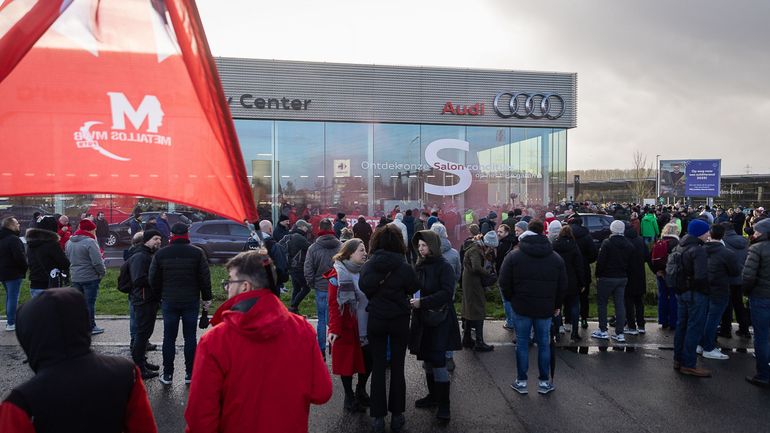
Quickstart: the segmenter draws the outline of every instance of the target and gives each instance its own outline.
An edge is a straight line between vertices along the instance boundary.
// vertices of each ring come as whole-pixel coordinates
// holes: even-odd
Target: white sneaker
[[[624,343],[626,342],[625,338],[623,334],[616,334],[611,336],[612,339],[620,343]]]
[[[15,331],[16,327],[14,323],[13,325],[6,324],[5,329],[7,331]]]
[[[638,335],[639,333],[637,329],[635,328],[626,328],[623,333],[629,335]]]
[[[606,331],[596,330],[591,335],[592,338],[608,340],[609,339],[609,335]]]
[[[558,330],[559,334],[563,334],[562,335],[566,333],[565,327],[563,326],[564,325],[560,326]]]
[[[701,355],[703,355],[703,351],[704,353],[702,346],[698,345],[696,348],[696,354]]]
[[[715,347],[712,351],[704,351],[702,354],[703,357],[709,359],[721,360],[725,360],[729,359],[729,356],[723,353],[722,353],[720,349]]]

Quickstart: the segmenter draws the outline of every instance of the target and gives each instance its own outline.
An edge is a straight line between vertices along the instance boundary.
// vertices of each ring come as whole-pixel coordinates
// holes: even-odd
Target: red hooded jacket
[[[290,313],[275,295],[265,288],[240,294],[224,303],[213,317],[214,328],[202,336],[197,347],[191,387],[185,417],[189,433],[266,432],[306,433],[308,429],[309,404],[323,404],[331,398],[332,392],[331,378],[318,346],[315,330],[303,317]]]

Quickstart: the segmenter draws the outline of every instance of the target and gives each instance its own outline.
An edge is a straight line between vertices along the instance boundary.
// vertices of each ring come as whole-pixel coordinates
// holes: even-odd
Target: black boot
[[[362,407],[353,392],[346,392],[344,402],[344,409],[349,412],[353,413],[360,412],[364,412],[367,410],[363,406]]]
[[[445,423],[450,421],[450,382],[435,382],[435,391],[438,404],[438,409],[436,415],[436,417],[440,422]]]
[[[366,382],[361,379],[360,373],[358,381],[356,388],[355,395],[358,402],[362,407],[370,407],[370,397],[366,391]]]
[[[426,397],[419,399],[415,401],[415,408],[430,408],[438,406],[438,401],[436,397],[436,391],[435,387],[436,383],[433,375],[426,375],[426,382],[428,390],[428,394]]]
[[[494,350],[494,347],[485,343],[483,335],[483,320],[478,320],[473,322],[475,329],[476,335],[476,339],[475,344],[473,350],[477,352],[489,352]]]
[[[475,344],[471,335],[471,322],[464,319],[462,319],[463,327],[463,331],[462,348],[473,348]]]

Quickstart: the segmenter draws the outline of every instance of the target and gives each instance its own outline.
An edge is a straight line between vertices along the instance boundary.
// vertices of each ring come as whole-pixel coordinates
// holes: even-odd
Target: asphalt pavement
[[[406,432],[674,432],[770,432],[770,391],[748,384],[743,377],[754,373],[754,359],[750,341],[736,338],[718,341],[731,358],[726,361],[700,359],[699,364],[713,370],[713,378],[699,379],[681,375],[672,369],[673,331],[660,331],[656,324],[648,324],[646,335],[628,337],[628,342],[622,345],[588,338],[597,325],[591,322],[580,343],[572,345],[566,337],[561,338],[556,352],[555,391],[545,396],[535,393],[537,382],[536,346],[530,348],[529,395],[519,395],[509,387],[516,374],[515,351],[511,333],[503,329],[501,321],[488,321],[485,329],[487,342],[497,346],[492,353],[477,353],[466,350],[455,353],[456,370],[452,375],[452,420],[447,427],[438,427],[431,412],[414,408],[413,402],[426,394],[422,368],[413,356],[408,355],[406,365],[407,391]],[[178,339],[174,383],[168,387],[155,379],[147,380],[146,386],[160,432],[183,432],[185,424],[183,416],[188,390],[183,381],[182,335]],[[370,418],[365,414],[344,413],[342,388],[338,377],[333,376],[335,393],[326,405],[311,407],[309,432],[365,432],[370,430]],[[11,389],[33,375],[12,332],[1,332],[0,340],[0,396],[6,396]],[[128,319],[100,317],[96,320],[107,332],[92,339],[96,351],[128,357]],[[151,341],[160,344],[162,337],[162,322],[158,321]],[[160,351],[148,353],[151,363],[162,364]]]

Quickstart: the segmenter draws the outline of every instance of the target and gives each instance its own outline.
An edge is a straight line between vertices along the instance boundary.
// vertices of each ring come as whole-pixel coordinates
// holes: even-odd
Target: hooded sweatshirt
[[[460,280],[462,270],[462,266],[459,253],[456,249],[452,248],[450,241],[446,238],[442,237],[440,238],[441,244],[441,253],[445,260],[451,265],[453,269],[456,282]]]
[[[320,291],[328,292],[328,283],[323,276],[333,265],[333,257],[340,250],[341,243],[332,232],[321,232],[320,235],[312,245],[308,248],[307,253],[303,267],[304,276],[309,287],[313,288]]]
[[[269,432],[304,433],[308,432],[308,419],[310,404],[323,404],[332,397],[332,385],[330,375],[319,350],[315,330],[302,316],[291,314],[275,295],[266,288],[243,293],[231,298],[218,309],[210,322],[215,327],[202,336],[196,350],[196,357],[185,416],[188,432],[220,432],[225,433],[249,431]]]
[[[567,288],[568,280],[566,269],[563,259],[553,251],[550,241],[544,235],[534,234],[526,237],[521,237],[518,248],[506,256],[502,264],[498,281],[506,300],[510,302],[516,314],[534,318],[545,318],[552,317],[554,312],[562,303]]]
[[[30,288],[37,289],[43,289],[48,288],[51,269],[58,269],[64,274],[69,275],[69,271],[70,263],[58,243],[59,239],[58,235],[54,232],[47,230],[33,228],[28,230],[26,235],[27,245],[27,260],[29,264],[29,268]]]
[[[156,432],[155,422],[138,368],[129,359],[94,353],[91,349],[91,327],[84,297],[78,290],[69,288],[49,289],[22,305],[18,311],[16,334],[35,376],[13,390],[0,407],[0,432],[81,432],[85,433]]]
[[[70,262],[71,282],[85,282],[97,280],[103,278],[106,272],[105,266],[96,240],[91,237],[84,235],[73,235],[67,243],[65,252]]]
[[[736,233],[732,228],[725,231],[723,239],[726,248],[734,253],[739,267],[739,275],[730,279],[730,285],[734,285],[738,286],[742,285],[743,280],[742,277],[743,268],[748,254],[749,240]]]
[[[19,237],[19,233],[4,227],[0,229],[0,281],[16,280],[25,276],[27,269],[27,263],[24,251],[24,246]]]
[[[604,240],[599,250],[598,257],[596,264],[596,278],[628,278],[632,270],[632,256],[634,253],[634,247],[629,240],[622,235],[611,235],[608,239]]]

